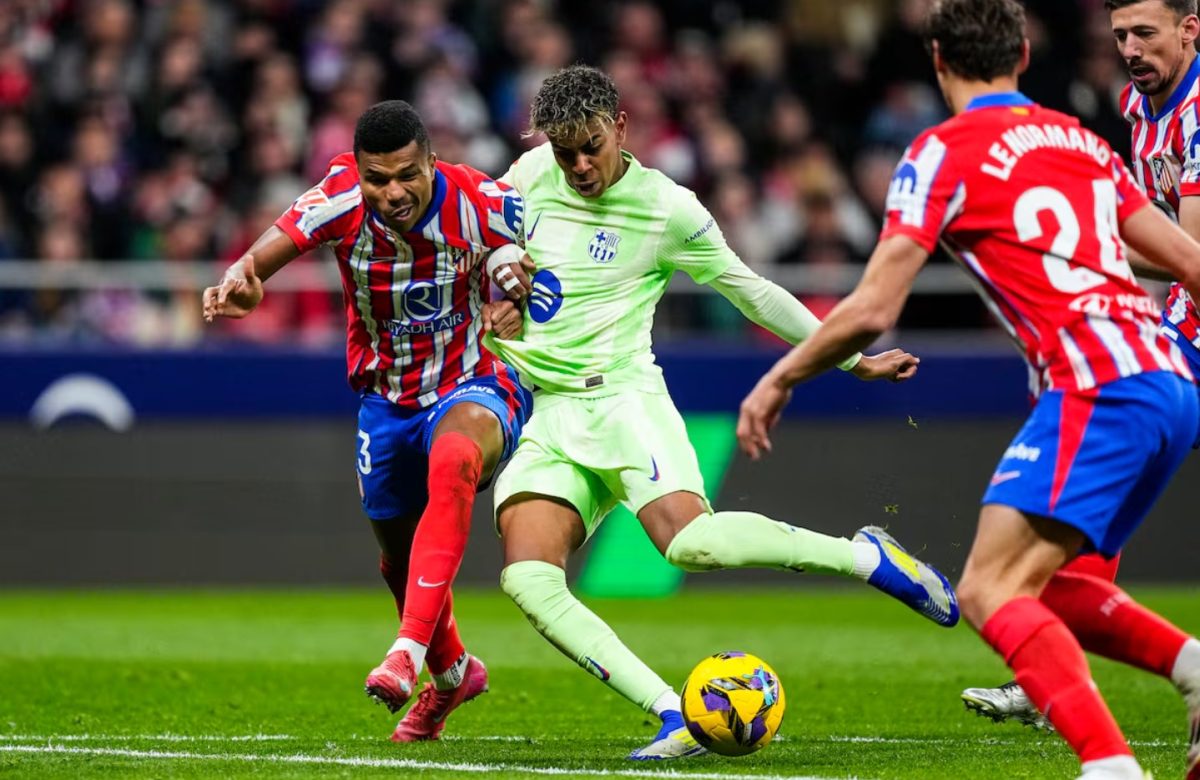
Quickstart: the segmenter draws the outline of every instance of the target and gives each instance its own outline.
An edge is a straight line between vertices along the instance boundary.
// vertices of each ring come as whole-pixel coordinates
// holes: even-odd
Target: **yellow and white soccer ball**
[[[682,714],[689,731],[702,746],[720,755],[739,756],[755,752],[769,743],[778,730],[785,712],[785,700],[783,688],[774,670],[759,658],[742,652],[726,652],[713,655],[700,662],[687,678],[682,694]]]

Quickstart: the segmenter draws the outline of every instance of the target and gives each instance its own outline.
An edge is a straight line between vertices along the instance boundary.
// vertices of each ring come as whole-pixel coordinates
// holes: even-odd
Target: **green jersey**
[[[520,340],[487,339],[485,344],[523,375],[525,382],[550,392],[602,396],[625,388],[665,393],[665,384],[650,347],[654,310],[676,269],[688,273],[697,283],[706,284],[740,261],[728,246],[716,222],[694,193],[622,152],[629,165],[624,175],[597,199],[587,199],[574,191],[557,165],[548,142],[524,154],[502,179],[515,187],[524,199],[524,246],[537,268],[525,313],[524,334]]]

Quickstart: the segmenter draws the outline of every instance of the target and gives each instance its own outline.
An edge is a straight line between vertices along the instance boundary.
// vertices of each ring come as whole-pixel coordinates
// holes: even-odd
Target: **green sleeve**
[[[692,191],[676,185],[672,198],[670,213],[657,253],[659,264],[666,269],[684,271],[699,284],[707,284],[740,260],[727,244],[720,228],[710,213],[699,201]]]

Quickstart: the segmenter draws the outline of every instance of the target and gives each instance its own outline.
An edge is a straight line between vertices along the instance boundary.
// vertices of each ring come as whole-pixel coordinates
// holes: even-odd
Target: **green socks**
[[[501,572],[501,587],[514,601],[537,631],[568,657],[645,711],[650,711],[659,698],[672,689],[623,644],[608,625],[575,598],[567,588],[564,570],[549,563],[538,561],[521,561],[508,566]]]
[[[687,571],[697,572],[728,568],[770,568],[819,573],[849,575],[854,574],[854,545],[849,539],[828,536],[773,520],[757,513],[732,511],[700,515],[678,533],[667,548],[666,560]]]

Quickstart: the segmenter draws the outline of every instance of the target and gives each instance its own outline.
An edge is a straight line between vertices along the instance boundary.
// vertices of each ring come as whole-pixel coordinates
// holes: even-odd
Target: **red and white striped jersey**
[[[354,389],[374,391],[405,408],[425,408],[468,379],[511,371],[481,345],[481,310],[490,288],[482,261],[491,249],[514,242],[519,233],[522,204],[517,192],[470,167],[437,161],[432,201],[425,215],[411,231],[401,234],[392,231],[362,198],[354,154],[344,153],[333,158],[324,179],[297,199],[276,222],[303,253],[323,244],[333,247],[341,277],[348,322],[347,364],[350,384]]]
[[[1123,164],[1106,143],[1069,116],[1040,107],[1018,93],[998,93],[977,98],[961,114],[923,133],[906,152],[894,175],[887,200],[887,218],[881,237],[904,234],[931,252],[940,238],[974,278],[987,305],[1019,346],[1030,368],[1032,394],[1051,389],[1086,390],[1128,376],[1157,370],[1190,376],[1180,350],[1158,329],[1158,304],[1134,281],[1119,234],[1119,223],[1149,203]]]
[[[1154,112],[1147,97],[1137,92],[1130,82],[1121,93],[1122,111],[1132,130],[1132,166],[1138,182],[1155,203],[1178,222],[1180,198],[1200,195],[1200,104],[1200,57],[1195,57],[1184,77],[1159,112]],[[1178,284],[1172,284],[1163,317],[1164,326],[1176,332],[1172,335],[1200,349],[1200,312],[1184,288]]]

